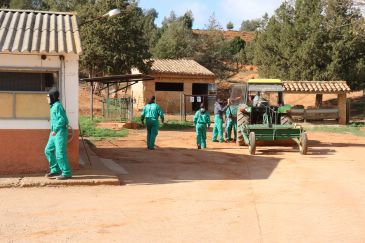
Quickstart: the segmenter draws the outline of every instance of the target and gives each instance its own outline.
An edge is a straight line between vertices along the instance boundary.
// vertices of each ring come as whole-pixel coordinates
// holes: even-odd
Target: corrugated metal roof
[[[158,73],[182,74],[191,75],[192,75],[215,76],[212,72],[195,61],[194,60],[182,59],[172,60],[174,59],[156,59],[153,63],[151,68],[153,72]]]
[[[77,16],[73,13],[47,12],[43,11],[19,10],[0,9],[0,53],[25,53],[48,54],[65,54],[74,53],[80,55],[82,51],[81,47],[81,43],[77,21]]]
[[[351,90],[346,81],[283,81],[283,84],[286,92],[301,93],[344,93],[351,92]]]

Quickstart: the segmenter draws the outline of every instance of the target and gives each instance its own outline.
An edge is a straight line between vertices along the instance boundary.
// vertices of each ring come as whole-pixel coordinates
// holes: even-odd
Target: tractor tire
[[[305,132],[303,132],[300,137],[300,144],[299,146],[300,154],[305,155],[307,154],[308,148],[308,142],[307,133]]]
[[[292,117],[288,115],[285,115],[281,116],[280,124],[283,125],[290,125],[294,123]]]
[[[250,121],[250,117],[246,114],[243,113],[238,110],[237,115],[237,145],[240,146],[244,146],[245,144],[243,135],[242,135],[240,127],[243,125],[248,125]]]
[[[255,134],[254,132],[250,132],[249,137],[249,143],[250,141],[249,147],[249,151],[250,155],[255,155],[256,149],[256,141]]]

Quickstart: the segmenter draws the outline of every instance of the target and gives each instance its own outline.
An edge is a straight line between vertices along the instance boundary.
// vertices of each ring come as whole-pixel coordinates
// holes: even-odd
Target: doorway
[[[204,96],[208,95],[208,84],[200,83],[193,83],[192,86],[192,96],[198,96],[200,95]],[[200,108],[200,103],[203,102],[207,103],[206,102],[203,98],[202,96],[200,101],[199,103],[197,99],[194,99],[194,101],[192,104],[192,110],[195,111],[199,110]],[[206,106],[208,105],[206,104],[205,104]]]

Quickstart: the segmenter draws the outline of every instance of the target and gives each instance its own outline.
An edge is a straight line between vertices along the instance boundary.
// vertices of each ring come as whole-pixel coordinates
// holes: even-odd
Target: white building
[[[44,155],[44,148],[48,139],[50,126],[49,119],[49,108],[46,97],[49,89],[56,86],[61,92],[61,99],[74,132],[73,138],[68,145],[69,158],[72,167],[76,168],[78,164],[78,88],[79,56],[82,52],[76,14],[70,13],[43,12],[38,11],[0,9],[0,174],[27,173],[46,171],[48,167],[48,163]]]

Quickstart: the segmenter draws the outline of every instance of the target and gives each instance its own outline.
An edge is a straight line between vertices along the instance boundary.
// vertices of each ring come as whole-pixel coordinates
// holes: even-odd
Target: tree
[[[234,29],[234,25],[231,21],[227,23],[226,28],[229,30],[233,30]]]
[[[183,21],[176,21],[172,23],[169,23],[169,25],[162,34],[156,45],[153,50],[154,57],[159,58],[164,58],[175,59],[192,57],[194,50],[195,41],[193,40],[192,30],[188,28]]]
[[[241,26],[240,31],[244,31],[251,32],[256,31],[260,26],[261,20],[259,19],[254,19],[252,20],[244,20],[241,24]]]
[[[225,39],[223,34],[222,29],[214,14],[210,17],[208,25],[206,25],[207,29],[206,34],[202,35],[197,41],[197,43],[194,55],[194,59],[202,65],[210,70],[217,75],[218,78],[222,79],[226,78],[231,70],[227,63],[230,59],[229,44]]]
[[[191,58],[194,52],[195,42],[192,31],[193,19],[194,19],[191,11],[187,11],[184,15],[179,17],[173,12],[170,13],[170,16],[164,19],[160,32],[160,37],[157,41],[156,45],[152,49],[153,56],[157,58],[167,58],[172,59],[187,58]]]
[[[363,80],[365,72],[365,61],[364,20],[357,8],[355,8],[351,0],[341,0],[343,1],[331,0],[326,1],[320,0],[297,0],[292,4],[286,2],[281,5],[267,22],[264,28],[258,31],[257,37],[253,44],[254,59],[254,63],[259,66],[260,76],[292,80],[347,80],[352,88],[360,88],[365,86],[364,83],[358,80]]]
[[[0,0],[0,8],[8,8],[10,4],[10,0]]]
[[[136,4],[131,4],[126,8],[127,1],[122,1],[107,0],[103,1],[96,1],[94,5],[84,5],[79,13],[80,23],[85,21],[102,15],[111,9],[118,8],[122,10],[121,14],[116,17],[106,20],[94,21],[81,27],[81,37],[83,41],[83,54],[81,57],[81,65],[84,69],[88,70],[91,75],[96,73],[117,74],[130,73],[132,67],[138,68],[142,72],[147,73],[150,68],[150,63],[144,61],[151,59],[148,43],[143,32],[143,21],[144,17],[143,12]]]

